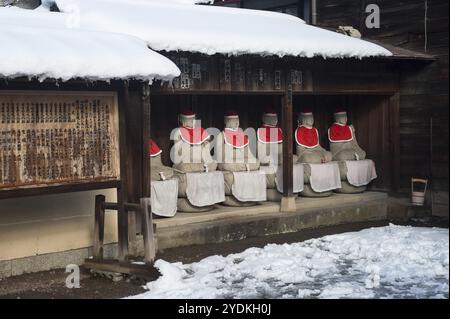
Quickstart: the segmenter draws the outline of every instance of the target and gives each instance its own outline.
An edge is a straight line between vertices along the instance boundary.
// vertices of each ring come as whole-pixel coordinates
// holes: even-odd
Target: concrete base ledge
[[[78,249],[52,253],[15,259],[11,260],[0,261],[0,279],[24,274],[63,268],[70,264],[83,265],[86,258],[92,255],[92,247]],[[117,244],[115,243],[104,245],[104,255],[108,258],[116,258],[117,252]]]
[[[388,213],[388,197],[386,193],[368,192],[363,194],[347,195],[334,195],[328,198],[300,198],[296,201],[297,211],[290,213],[280,213],[280,204],[266,203],[250,208],[229,210],[229,208],[217,209],[214,213],[192,214],[179,214],[171,219],[160,219],[155,221],[158,250],[184,246],[208,244],[278,234],[299,231],[303,229],[365,221],[386,220]]]
[[[394,201],[384,193],[376,192],[366,192],[362,194],[335,194],[326,198],[299,198],[295,200],[296,212],[280,213],[280,204],[271,202],[251,207],[237,208],[218,206],[214,211],[203,213],[178,213],[174,218],[166,219],[155,219],[154,224],[158,250],[191,245],[197,245],[226,242],[248,238],[294,232],[302,230],[348,223],[383,220],[399,217],[411,217],[403,201]],[[69,264],[83,265],[85,259],[92,255],[92,247],[4,261],[0,261],[0,278],[60,268],[64,268]],[[137,254],[143,254],[143,244],[142,237],[138,235],[138,241],[130,244],[130,252]],[[117,244],[112,243],[105,246],[105,258],[115,258],[117,254]]]

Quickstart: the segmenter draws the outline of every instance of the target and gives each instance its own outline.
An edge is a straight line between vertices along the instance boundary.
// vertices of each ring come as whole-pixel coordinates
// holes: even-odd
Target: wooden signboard
[[[28,188],[43,187],[62,184],[98,182],[120,180],[119,162],[118,119],[118,104],[116,94],[112,92],[63,92],[41,91],[0,91],[0,191]]]

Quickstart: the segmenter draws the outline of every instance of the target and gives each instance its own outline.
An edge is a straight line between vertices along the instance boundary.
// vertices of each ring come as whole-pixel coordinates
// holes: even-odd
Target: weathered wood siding
[[[448,85],[448,53],[449,29],[448,20],[449,4],[448,0],[412,0],[406,1],[384,0],[328,0],[318,2],[318,22],[320,26],[336,28],[341,25],[351,25],[360,30],[364,37],[377,40],[404,48],[434,55],[438,58],[437,62],[426,64],[411,62],[403,63],[400,98],[401,166],[401,186],[405,188],[409,187],[410,177],[415,176],[431,177],[433,189],[448,191],[449,184],[448,179],[448,153],[449,137],[448,124],[449,116]],[[366,16],[365,10],[366,4],[376,3],[380,8],[380,29],[368,29],[364,24]],[[427,28],[425,33],[425,15]],[[431,135],[431,121],[433,122]],[[425,14],[426,4],[428,8]]]
[[[314,109],[316,127],[319,129],[322,146],[329,148],[327,137],[327,129],[333,122],[333,113],[336,108],[345,105],[348,111],[350,123],[354,125],[357,131],[357,138],[360,145],[367,153],[367,157],[373,159],[377,166],[378,177],[373,185],[376,189],[391,190],[396,188],[397,179],[396,168],[396,144],[392,124],[392,118],[396,113],[391,111],[394,106],[391,102],[391,97],[384,95],[311,95],[295,95],[293,101],[293,133],[296,127],[298,113],[305,107]],[[271,95],[198,95],[179,94],[181,95],[155,95],[151,96],[152,112],[152,137],[158,144],[163,151],[162,158],[164,164],[171,167],[170,152],[173,143],[169,137],[172,130],[178,126],[178,113],[186,108],[194,110],[201,121],[203,128],[217,128],[222,131],[224,125],[223,116],[227,110],[236,110],[240,116],[240,124],[243,129],[260,127],[262,114],[266,107],[273,106],[279,114],[279,121],[281,121],[281,96]]]
[[[94,181],[115,180],[119,179],[119,170],[117,122],[117,102],[115,94],[111,92],[65,92],[55,91],[47,92],[25,91],[0,91],[0,190],[34,186],[44,186],[83,181]]]

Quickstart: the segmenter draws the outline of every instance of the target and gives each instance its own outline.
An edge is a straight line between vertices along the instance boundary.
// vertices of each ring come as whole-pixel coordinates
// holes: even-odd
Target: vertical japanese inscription
[[[29,92],[0,92],[0,190],[28,186],[39,186],[84,181],[100,181],[118,179],[119,173],[117,111],[117,104],[115,95],[111,93],[93,93]]]
[[[190,87],[190,80],[189,63],[189,59],[186,57],[181,57],[180,60],[180,68],[181,72],[180,79],[180,85],[181,89],[189,89]]]

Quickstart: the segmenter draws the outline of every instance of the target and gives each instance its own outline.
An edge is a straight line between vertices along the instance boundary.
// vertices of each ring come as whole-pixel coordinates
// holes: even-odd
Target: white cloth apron
[[[333,162],[318,164],[308,164],[311,169],[310,183],[311,187],[314,191],[319,193],[341,188],[342,187],[340,178],[340,174],[338,162]]]
[[[186,195],[190,203],[195,206],[200,207],[209,206],[221,202],[225,201],[225,194],[224,177],[222,172],[216,171],[214,172],[186,173],[187,185],[186,191]]]
[[[296,193],[302,192],[304,188],[304,169],[303,164],[294,164],[293,167],[293,192]],[[275,181],[277,188],[278,192],[283,193],[283,171],[282,166],[278,166],[278,168],[276,172],[276,177]]]
[[[371,159],[367,159],[363,160],[355,161],[357,160],[350,161],[346,161],[347,171],[347,179],[350,184],[357,187],[364,186],[368,184],[377,177],[375,166],[375,164]]]
[[[250,172],[233,172],[234,180],[232,187],[232,193],[234,197],[238,200],[242,202],[258,202],[267,200],[266,183],[266,178],[265,174],[259,171],[254,171]]]
[[[178,187],[178,180],[174,178],[169,180],[161,181],[151,181],[151,211],[156,215],[166,217],[172,217],[176,215],[177,209]]]

